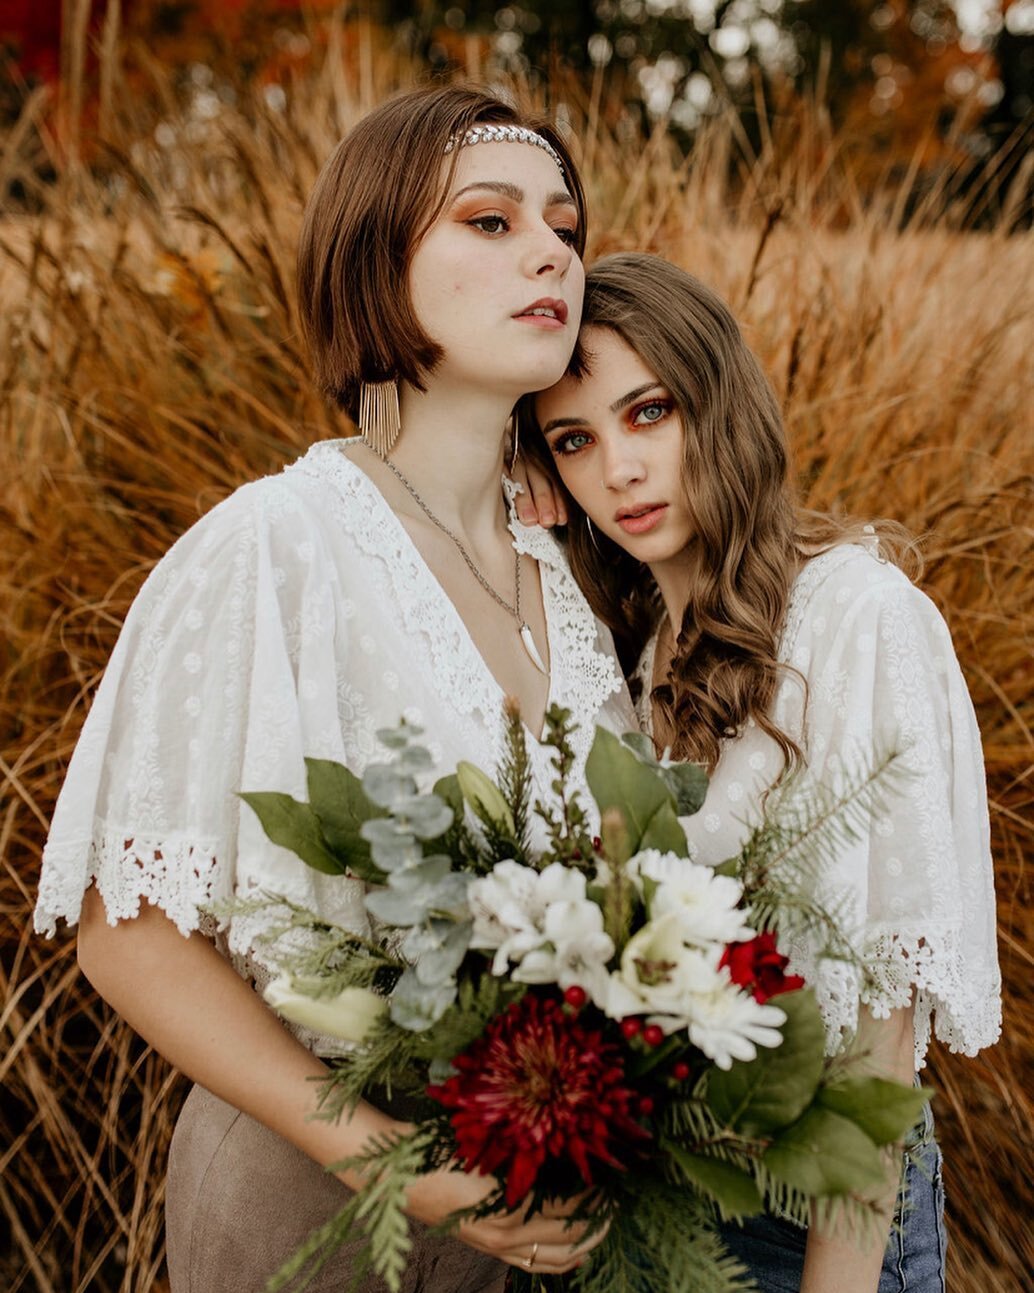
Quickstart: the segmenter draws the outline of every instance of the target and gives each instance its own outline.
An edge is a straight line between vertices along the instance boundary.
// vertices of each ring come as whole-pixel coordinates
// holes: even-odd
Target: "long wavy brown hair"
[[[795,496],[782,417],[775,394],[725,302],[705,284],[663,259],[642,253],[622,253],[599,260],[587,275],[582,327],[611,328],[634,350],[671,394],[684,428],[683,484],[695,527],[695,552],[688,598],[667,678],[653,690],[652,700],[673,740],[673,755],[715,768],[723,740],[738,734],[751,718],[780,745],[786,771],[803,758],[797,743],[771,720],[770,711],[780,677],[789,667],[779,661],[779,648],[792,585],[803,561],[836,544],[872,538],[864,523],[802,509]],[[595,613],[612,629],[627,672],[663,616],[661,596],[648,568],[588,524],[585,514],[567,494],[570,516],[566,540],[571,566]],[[879,522],[881,553],[899,562],[913,550],[905,530],[892,522]],[[530,456],[553,471],[549,449],[532,424],[523,438]],[[590,380],[592,357],[579,342],[568,372],[579,380]],[[523,427],[535,422],[531,398],[518,410]]]

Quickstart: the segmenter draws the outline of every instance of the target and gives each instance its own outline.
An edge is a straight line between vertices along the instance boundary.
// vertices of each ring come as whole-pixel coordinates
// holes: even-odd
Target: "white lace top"
[[[870,767],[875,752],[898,750],[909,775],[899,778],[865,835],[840,853],[830,872],[830,893],[847,898],[861,943],[887,957],[887,970],[869,1004],[878,1017],[907,1004],[915,986],[916,1067],[921,1067],[932,1031],[953,1050],[971,1054],[999,1038],[1001,1018],[993,882],[985,782],[979,731],[947,627],[933,604],[902,572],[859,545],[842,545],[807,562],[793,588],[779,657],[808,681],[807,707],[800,677],[788,672],[777,694],[773,717],[805,750],[809,776],[833,785],[846,773]],[[751,721],[739,736],[725,742],[701,812],[683,820],[695,859],[714,865],[737,852],[759,810],[760,796],[782,770],[782,757],[775,742]],[[817,965],[806,947],[787,948],[795,968],[817,989],[832,1049],[857,1022],[858,984],[840,963]],[[652,639],[636,671],[644,686],[638,704],[641,724],[650,730],[650,689],[656,644]]]
[[[283,894],[362,934],[370,931],[359,881],[319,874],[265,837],[254,814],[236,797],[239,790],[276,790],[306,799],[305,755],[342,761],[357,772],[386,753],[374,733],[405,719],[420,725],[442,775],[464,757],[492,772],[502,752],[502,691],[478,653],[462,621],[380,492],[337,442],[322,442],[281,473],[243,486],[189,530],[155,567],[132,606],[70,763],[44,853],[35,925],[51,935],[59,918],[77,921],[84,891],[95,878],[111,922],[137,914],[141,897],[162,908],[184,934],[202,926],[201,904],[262,888]],[[621,733],[636,723],[608,632],[598,625],[550,534],[512,522],[515,547],[538,560],[549,637],[550,699],[570,708],[579,724],[575,739],[581,773],[597,722]],[[243,972],[254,974],[255,919],[235,918],[219,940]],[[551,798],[549,752],[528,735],[537,795]]]

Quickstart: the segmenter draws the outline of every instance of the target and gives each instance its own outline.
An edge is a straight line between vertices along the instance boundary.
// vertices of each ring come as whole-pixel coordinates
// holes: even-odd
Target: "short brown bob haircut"
[[[414,248],[443,209],[459,149],[449,155],[452,164],[444,173],[441,165],[449,139],[480,123],[529,127],[547,139],[563,160],[565,182],[579,212],[575,249],[583,254],[586,220],[584,190],[567,146],[554,126],[474,87],[451,85],[416,90],[389,100],[362,119],[341,142],[322,169],[307,204],[299,244],[297,274],[301,320],[320,388],[355,420],[360,384],[397,378],[421,390],[443,354],[440,346],[423,331],[414,313],[408,285],[408,268]]]

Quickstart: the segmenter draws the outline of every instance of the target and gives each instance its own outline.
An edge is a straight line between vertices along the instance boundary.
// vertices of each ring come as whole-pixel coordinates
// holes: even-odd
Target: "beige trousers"
[[[352,1196],[351,1191],[296,1147],[199,1086],[193,1086],[179,1118],[171,1144],[166,1197],[167,1248],[171,1293],[263,1293],[267,1280],[318,1225],[330,1219]],[[403,1293],[503,1293],[506,1266],[454,1239],[436,1235],[412,1222],[414,1242],[403,1284]],[[358,1244],[346,1243],[308,1286],[309,1293],[346,1293]],[[385,1284],[370,1275],[358,1285],[359,1293],[384,1293]]]

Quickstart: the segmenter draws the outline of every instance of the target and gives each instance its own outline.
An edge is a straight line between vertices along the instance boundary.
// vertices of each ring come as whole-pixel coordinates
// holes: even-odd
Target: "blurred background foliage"
[[[733,306],[782,403],[804,499],[813,506],[902,520],[924,543],[923,587],[946,615],[977,711],[988,774],[1006,1016],[1001,1043],[968,1060],[934,1046],[925,1078],[935,1092],[951,1229],[949,1285],[956,1293],[1027,1293],[1034,1258],[1034,722],[1034,422],[1031,408],[1034,235],[1031,230],[1031,61],[1034,1],[865,4],[832,0],[445,6],[226,0],[0,0],[0,394],[0,1288],[10,1293],[153,1293],[164,1288],[162,1200],[165,1151],[185,1084],[100,1002],[77,971],[73,930],[47,942],[30,931],[40,849],[75,738],[132,597],[154,562],[192,522],[243,481],[276,469],[317,439],[351,431],[311,383],[293,293],[293,258],[302,207],[322,161],[356,120],[389,95],[434,75],[468,74],[553,113],[569,130],[592,210],[588,258],[627,247],[659,252],[713,284]]]
[[[903,179],[915,166],[934,183],[938,169],[962,167],[961,187],[982,176],[981,221],[994,218],[996,200],[1018,177],[1030,186],[1029,136],[1034,116],[1034,0],[588,0],[524,0],[520,3],[365,0],[357,4],[313,0],[6,0],[0,6],[0,36],[10,74],[0,105],[0,119],[16,120],[26,93],[37,85],[54,87],[61,78],[61,33],[77,29],[89,52],[83,103],[75,106],[86,139],[103,109],[96,84],[100,47],[117,36],[128,38],[142,66],[154,60],[182,69],[182,81],[203,116],[216,99],[231,99],[242,78],[259,86],[272,107],[285,108],[292,81],[325,54],[327,21],[374,24],[385,42],[429,71],[520,79],[532,87],[556,84],[558,67],[575,72],[599,94],[604,70],[608,92],[600,108],[626,136],[644,135],[660,121],[686,147],[706,121],[733,109],[753,147],[761,147],[768,117],[808,97],[821,101],[844,146],[857,152],[855,171],[863,188]],[[52,174],[53,159],[40,158],[41,174]]]

